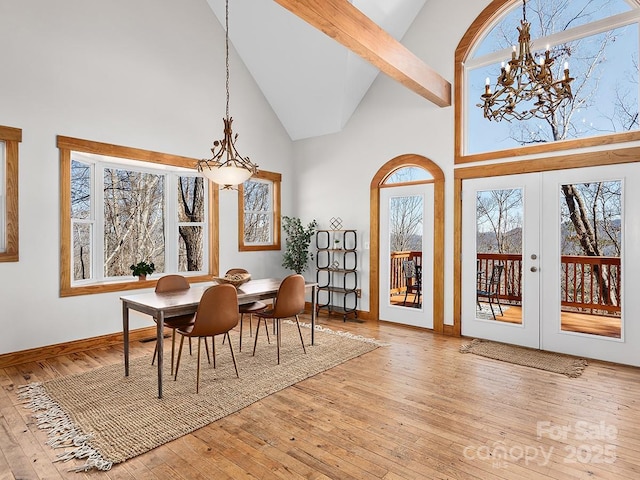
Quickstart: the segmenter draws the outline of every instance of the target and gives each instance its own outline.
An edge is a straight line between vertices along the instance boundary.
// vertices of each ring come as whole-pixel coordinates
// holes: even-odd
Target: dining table
[[[123,336],[125,376],[129,376],[129,314],[131,310],[149,315],[156,320],[157,361],[158,377],[158,398],[162,398],[162,389],[164,322],[166,318],[195,313],[201,298],[206,289],[218,283],[216,280],[210,283],[199,284],[188,289],[175,292],[158,293],[154,292],[120,296],[122,305]],[[282,280],[277,278],[253,279],[237,287],[238,305],[275,298]],[[305,288],[311,291],[311,345],[314,345],[317,297],[317,282],[305,281]]]

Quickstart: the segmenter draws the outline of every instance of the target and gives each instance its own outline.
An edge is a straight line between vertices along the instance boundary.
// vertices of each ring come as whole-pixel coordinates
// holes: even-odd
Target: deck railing
[[[403,260],[414,260],[417,266],[422,266],[422,252],[418,251],[399,251],[391,253],[390,266],[390,295],[404,293],[406,289],[406,280],[403,273],[402,264]]]
[[[620,257],[568,256],[561,256],[561,303],[563,310],[615,316],[619,316],[621,311],[621,274]],[[521,304],[522,298],[521,292],[522,284],[522,257],[518,254],[495,254],[481,253],[477,255],[478,269],[478,288],[485,288],[485,282],[495,264],[504,265],[504,272],[499,289],[499,296],[502,301],[514,304]]]
[[[621,265],[619,257],[603,257],[564,255],[561,258],[561,305],[563,310],[614,316],[619,316],[621,311]],[[478,289],[484,289],[486,280],[490,275],[495,264],[505,265],[499,289],[499,297],[502,302],[520,305],[522,301],[522,256],[518,254],[506,254],[478,253],[477,257],[478,273]],[[417,265],[422,265],[422,251],[403,251],[401,252],[392,252],[390,262],[390,291],[391,295],[405,293],[406,283],[402,268],[402,260],[414,260]]]

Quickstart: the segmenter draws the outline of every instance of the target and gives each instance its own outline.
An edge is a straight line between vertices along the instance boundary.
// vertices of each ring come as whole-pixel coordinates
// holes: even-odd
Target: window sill
[[[60,297],[67,297],[83,295],[87,295],[125,291],[150,288],[154,288],[159,277],[142,281],[138,280],[123,281],[95,284],[90,284],[65,288],[61,288],[60,293]],[[200,275],[194,276],[186,277],[189,283],[195,283],[213,281],[213,275]]]

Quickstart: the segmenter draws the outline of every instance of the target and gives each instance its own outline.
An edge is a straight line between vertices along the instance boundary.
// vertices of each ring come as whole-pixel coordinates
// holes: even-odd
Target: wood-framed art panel
[[[196,169],[197,160],[191,158],[128,147],[62,136],[57,136],[57,144],[60,154],[60,291],[61,297],[112,292],[155,287],[157,280],[131,281],[123,281],[77,286],[72,286],[71,258],[72,252],[71,225],[71,152],[74,151],[141,161],[171,166]],[[219,193],[217,188],[209,188],[208,202],[209,216],[208,222],[209,234],[209,262],[207,274],[186,277],[190,283],[209,281],[218,274],[219,266],[219,217],[218,213]]]
[[[5,248],[0,253],[0,262],[15,262],[19,261],[19,198],[18,193],[19,173],[19,144],[22,140],[22,130],[18,128],[4,126],[0,126],[0,140],[4,145],[4,177],[5,181],[1,187],[4,191],[6,201],[5,206],[4,224],[5,240]]]

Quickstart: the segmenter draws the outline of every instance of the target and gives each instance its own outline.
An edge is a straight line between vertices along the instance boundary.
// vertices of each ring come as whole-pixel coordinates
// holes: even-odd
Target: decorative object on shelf
[[[133,276],[137,276],[141,282],[142,281],[146,280],[146,276],[152,274],[155,270],[155,266],[153,262],[149,263],[145,261],[141,261],[136,264],[130,265],[130,270],[132,270]]]
[[[356,230],[332,229],[328,230],[317,230],[316,235],[316,280],[318,284],[318,296],[317,311],[324,309],[330,314],[334,313],[341,314],[346,322],[347,316],[352,314],[357,318],[357,305],[359,293],[357,275],[357,237]],[[330,222],[331,226],[342,225],[342,221],[333,217]]]
[[[514,45],[511,60],[502,64],[501,72],[497,79],[495,92],[491,92],[490,78],[486,79],[485,91],[481,96],[483,103],[476,105],[484,109],[484,117],[490,120],[527,120],[533,118],[545,119],[554,113],[563,102],[567,102],[573,98],[570,85],[573,79],[569,74],[568,62],[564,63],[563,77],[559,79],[554,79],[552,68],[558,56],[551,56],[549,48],[542,54],[538,55],[538,62],[531,52],[530,25],[526,18],[526,0],[523,0],[523,18],[519,27],[518,48]],[[568,56],[568,49],[563,49]]]
[[[241,285],[247,282],[251,279],[251,273],[236,273],[232,274],[228,274],[223,277],[213,277],[219,283],[226,283],[231,284],[237,288]]]
[[[197,170],[214,183],[221,185],[223,189],[230,189],[244,182],[257,173],[257,165],[251,162],[248,156],[244,157],[238,153],[235,144],[238,134],[233,135],[232,124],[233,119],[229,114],[229,29],[229,0],[226,3],[225,28],[225,51],[226,81],[226,114],[224,120],[224,136],[222,140],[215,140],[211,151],[214,156],[210,159],[203,159],[198,161]]]
[[[338,230],[342,228],[342,219],[339,217],[332,217],[330,220],[330,226],[332,230]]]
[[[295,217],[282,216],[283,228],[286,234],[286,244],[282,266],[292,270],[298,274],[302,274],[307,269],[309,260],[313,258],[313,254],[308,250],[317,225],[315,218],[304,228],[299,218]]]

